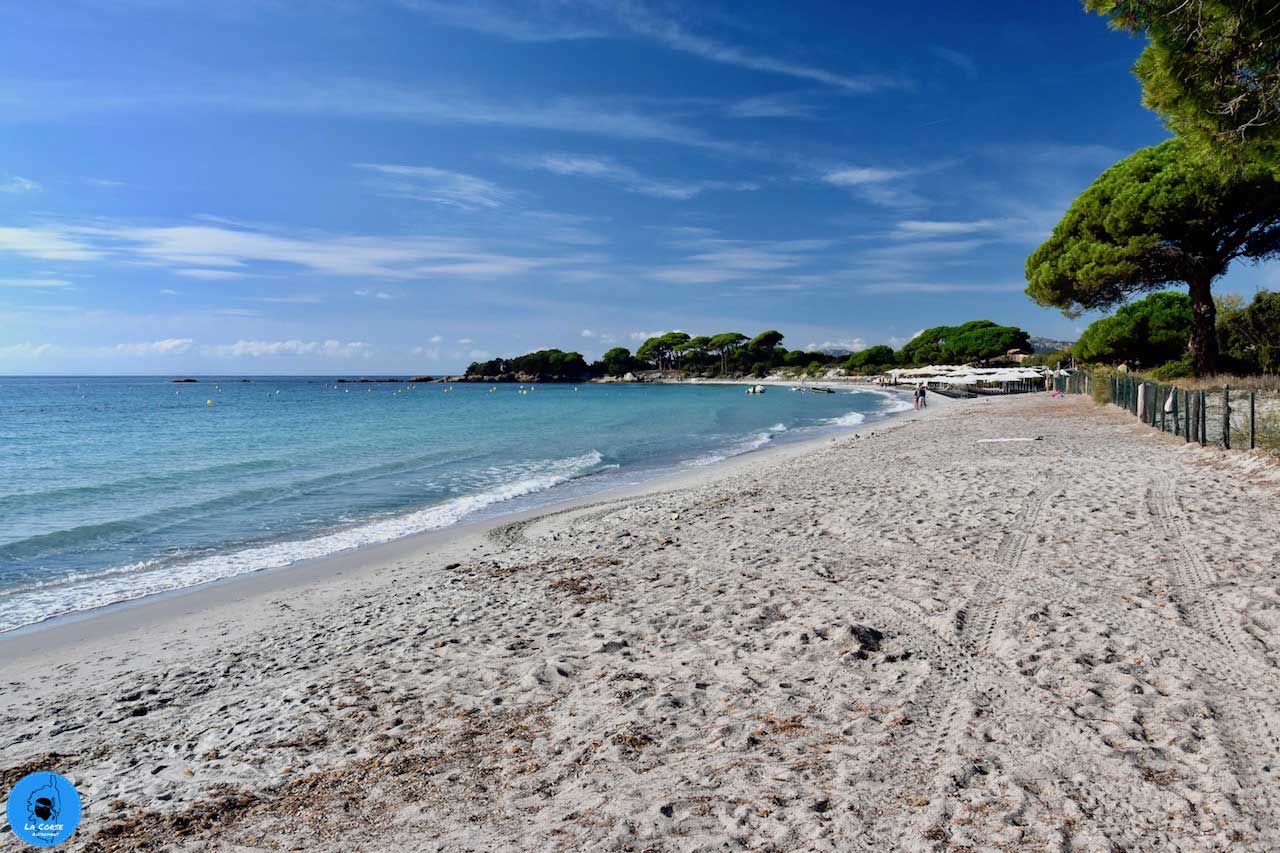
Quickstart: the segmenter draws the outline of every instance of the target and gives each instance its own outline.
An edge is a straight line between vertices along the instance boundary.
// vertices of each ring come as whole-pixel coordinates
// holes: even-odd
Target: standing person
[[[926,396],[926,385],[921,384],[918,391],[919,399],[919,408],[922,409],[927,407]]]
[[[913,402],[915,410],[919,410],[921,406],[921,386],[919,384],[913,391]]]

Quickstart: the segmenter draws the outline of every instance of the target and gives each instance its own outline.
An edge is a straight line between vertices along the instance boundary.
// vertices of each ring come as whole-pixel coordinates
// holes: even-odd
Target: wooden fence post
[[[1201,447],[1208,443],[1208,392],[1201,391]]]
[[[1184,443],[1190,443],[1191,427],[1191,415],[1190,394],[1190,390],[1183,390],[1183,417],[1184,421],[1183,428]]]
[[[1223,437],[1222,441],[1223,447],[1229,449],[1230,445],[1230,405],[1229,386],[1224,385],[1222,390],[1223,396],[1223,400],[1222,427]]]
[[[1249,450],[1255,449],[1255,438],[1256,434],[1255,417],[1256,408],[1255,403],[1256,391],[1251,391],[1249,401]]]

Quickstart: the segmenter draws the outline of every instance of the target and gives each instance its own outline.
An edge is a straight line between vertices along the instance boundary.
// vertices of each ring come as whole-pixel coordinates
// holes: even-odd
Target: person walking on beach
[[[921,397],[921,386],[919,384],[913,391],[913,396],[914,408],[918,411],[921,407],[922,400]]]
[[[926,396],[926,388],[922,383],[918,388],[916,393],[917,395],[917,402],[916,409],[922,409],[927,407]]]

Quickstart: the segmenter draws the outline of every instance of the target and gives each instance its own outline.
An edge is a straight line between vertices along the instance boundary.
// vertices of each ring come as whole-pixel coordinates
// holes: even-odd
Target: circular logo
[[[50,772],[36,772],[23,777],[9,793],[6,808],[9,825],[16,837],[30,845],[47,847],[57,845],[69,839],[79,825],[81,814],[81,800],[71,782],[61,775]]]

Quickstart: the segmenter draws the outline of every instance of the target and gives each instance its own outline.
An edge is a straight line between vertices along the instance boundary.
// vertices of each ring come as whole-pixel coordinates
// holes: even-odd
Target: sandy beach
[[[676,483],[438,534],[140,603],[0,638],[5,664],[0,706],[5,787],[32,769],[55,769],[76,783],[86,807],[73,849],[594,850],[1276,849],[1280,842],[1280,531],[1275,527],[1277,488],[1262,466],[1146,430],[1125,414],[1081,398],[1031,396],[946,402],[852,436],[747,456]]]

